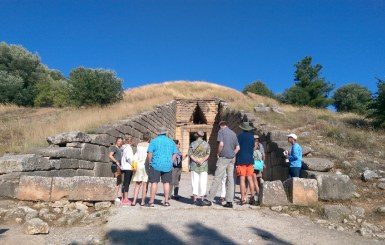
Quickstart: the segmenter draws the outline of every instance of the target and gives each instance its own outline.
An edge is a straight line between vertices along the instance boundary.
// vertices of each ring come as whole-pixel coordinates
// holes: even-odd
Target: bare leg
[[[141,205],[144,205],[145,203],[145,201],[147,193],[147,182],[143,182],[142,185],[142,192]]]
[[[170,185],[169,183],[165,183],[163,184],[164,188],[164,201],[165,203],[169,201],[169,197]]]
[[[254,180],[254,183],[256,195],[259,195],[260,190],[259,189],[259,182],[256,174],[254,172],[253,176]]]
[[[153,183],[152,182],[151,187],[150,202],[148,202],[153,204],[155,199],[155,196],[157,191],[157,187],[158,183]]]
[[[134,190],[134,193],[133,204],[136,204],[137,202],[138,195],[140,188],[142,184],[142,182],[138,182],[140,181],[136,182]]]
[[[249,186],[251,196],[253,199],[255,194],[254,190],[255,191],[254,189],[255,187],[253,179],[253,176],[247,176],[247,179]]]
[[[245,202],[246,200],[246,191],[245,180],[245,176],[240,176],[240,186],[241,198],[241,202]]]

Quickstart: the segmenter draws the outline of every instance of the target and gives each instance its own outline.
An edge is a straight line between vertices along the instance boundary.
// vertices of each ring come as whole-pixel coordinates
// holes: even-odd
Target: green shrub
[[[80,67],[75,69],[71,71],[69,79],[70,89],[70,96],[71,100],[76,106],[89,105],[107,105],[118,101],[122,99],[123,95],[122,80],[116,76],[115,72],[107,70],[99,69],[92,69]]]
[[[333,96],[334,103],[333,103],[335,107],[338,112],[352,112],[360,114],[366,114],[368,110],[368,107],[372,99],[372,95],[370,91],[366,88],[357,84],[347,84],[336,90]]]
[[[248,92],[260,95],[265,96],[272,98],[275,98],[275,96],[273,92],[261,81],[256,81],[248,85],[244,88],[242,92],[245,94]]]

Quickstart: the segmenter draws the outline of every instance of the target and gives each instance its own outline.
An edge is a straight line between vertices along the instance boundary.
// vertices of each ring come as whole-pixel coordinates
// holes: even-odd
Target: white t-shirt
[[[122,146],[122,151],[123,151],[121,163],[121,169],[124,170],[132,170],[131,162],[134,156],[132,148],[129,144],[126,144]]]

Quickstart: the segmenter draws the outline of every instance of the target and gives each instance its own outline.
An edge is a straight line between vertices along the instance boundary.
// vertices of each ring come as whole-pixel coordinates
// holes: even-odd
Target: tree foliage
[[[366,114],[368,110],[368,107],[372,99],[372,95],[370,91],[366,88],[357,84],[347,84],[337,89],[333,96],[333,103],[335,107],[338,112],[352,112],[360,114]]]
[[[333,89],[334,86],[325,80],[321,75],[322,66],[320,64],[312,65],[312,57],[307,56],[295,65],[296,69],[294,76],[295,84],[290,88],[285,91],[280,97],[281,101],[285,103],[298,105],[303,106],[309,106],[319,108],[324,108],[331,104],[332,100],[328,98],[329,94]]]
[[[105,105],[116,102],[122,99],[123,95],[122,80],[116,76],[115,72],[107,70],[101,69],[92,69],[80,67],[71,71],[69,79],[70,89],[70,97],[73,103],[78,106],[87,105]]]
[[[0,45],[0,103],[11,103],[24,106],[31,106],[35,105],[40,106],[52,106],[57,105],[57,102],[53,102],[53,100],[57,100],[57,96],[63,95],[62,87],[55,86],[58,80],[65,81],[64,76],[59,71],[51,70],[43,64],[38,56],[30,52],[23,47],[18,45],[9,45],[3,42]],[[47,95],[49,92],[51,99],[47,99]],[[57,89],[52,89],[53,86]]]
[[[261,81],[256,81],[248,85],[244,88],[242,92],[246,94],[247,92],[254,93],[259,95],[266,96],[271,98],[275,98],[275,96],[273,92]]]
[[[374,125],[378,127],[385,128],[385,80],[379,79],[378,78],[377,86],[378,90],[374,97],[373,96],[373,101],[370,106],[371,110],[369,116],[374,119]]]

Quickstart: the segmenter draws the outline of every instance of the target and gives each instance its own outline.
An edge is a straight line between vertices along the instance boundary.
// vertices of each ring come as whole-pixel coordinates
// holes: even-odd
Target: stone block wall
[[[29,154],[21,154],[17,155],[9,154],[0,157],[0,196],[16,198],[17,196],[16,190],[19,185],[20,176],[38,176],[50,178],[57,177],[62,177],[71,178],[77,176],[100,177],[113,177],[110,168],[111,165],[108,158],[109,148],[115,141],[116,137],[123,136],[127,134],[133,137],[136,144],[142,139],[144,133],[148,132],[154,137],[157,133],[159,127],[166,127],[169,131],[169,136],[173,138],[175,136],[176,114],[176,101],[172,101],[164,105],[157,106],[151,111],[145,112],[133,117],[118,121],[112,124],[104,125],[93,131],[93,133],[75,132],[64,133],[47,138],[49,147],[34,150]]]
[[[212,125],[216,122],[215,121],[218,111],[218,105],[220,102],[220,100],[216,99],[209,100],[205,100],[201,99],[203,100],[177,100],[176,103],[177,103],[176,122],[179,124],[190,124],[192,123],[191,118],[192,114],[198,105],[204,114],[207,121],[207,124]]]

